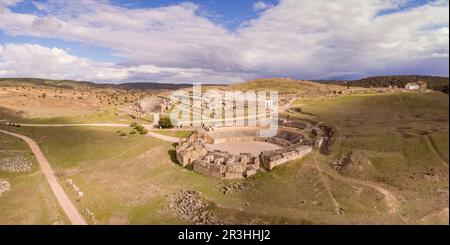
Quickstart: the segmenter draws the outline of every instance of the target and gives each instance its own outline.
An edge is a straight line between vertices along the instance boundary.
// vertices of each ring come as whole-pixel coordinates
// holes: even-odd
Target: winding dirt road
[[[339,203],[334,196],[331,190],[331,187],[329,182],[325,177],[322,170],[317,162],[315,162],[314,165],[320,176],[321,180],[324,185],[328,195],[332,201],[335,208],[335,212],[338,214],[341,213],[341,208]]]
[[[322,173],[326,174],[344,182],[351,183],[356,185],[360,185],[373,188],[379,192],[384,195],[384,199],[389,210],[388,212],[392,214],[398,212],[401,206],[401,203],[397,197],[397,196],[392,193],[392,192],[381,186],[368,180],[362,180],[344,176],[339,174],[333,174],[327,171],[323,171]]]
[[[30,127],[129,127],[129,124],[123,124],[103,123],[96,123],[76,124],[72,124],[74,123],[68,124],[34,124],[20,123],[21,126]],[[161,140],[175,143],[179,142],[179,138],[164,135],[152,132],[153,125],[149,124],[143,124],[144,127],[149,130],[148,136],[151,136],[157,138]]]
[[[14,136],[23,140],[28,144],[32,151],[36,159],[39,164],[42,171],[47,179],[48,182],[60,205],[69,219],[72,224],[77,225],[86,225],[86,222],[70,199],[69,198],[55,176],[53,171],[49,163],[40,149],[36,142],[30,138],[26,136],[14,133],[0,129],[0,132],[10,135]]]
[[[41,124],[35,123],[37,124],[31,123],[18,123],[22,126],[31,127],[76,127],[80,126],[85,127],[111,127],[129,127],[130,124],[124,124],[104,123],[55,123],[45,124]],[[144,126],[147,125],[146,123]]]
[[[169,136],[156,133],[155,133],[150,130],[149,131],[147,134],[149,136],[151,136],[159,139],[165,141],[175,143],[177,143],[181,140],[178,138]]]

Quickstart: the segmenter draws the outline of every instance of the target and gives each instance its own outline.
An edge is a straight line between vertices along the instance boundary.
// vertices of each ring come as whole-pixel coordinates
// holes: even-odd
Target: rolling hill
[[[420,81],[427,82],[427,88],[437,91],[443,92],[447,94],[449,93],[449,77],[430,76],[410,75],[398,75],[396,76],[376,76],[364,78],[357,80],[319,80],[316,82],[331,84],[337,84],[348,85],[354,87],[386,87],[393,86],[404,87],[407,83]]]

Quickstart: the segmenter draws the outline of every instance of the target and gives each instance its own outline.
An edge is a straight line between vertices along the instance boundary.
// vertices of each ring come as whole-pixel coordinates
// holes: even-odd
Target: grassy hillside
[[[399,87],[404,87],[407,83],[412,82],[422,81],[427,82],[427,88],[437,91],[443,92],[447,94],[449,93],[449,78],[447,77],[430,76],[408,75],[401,75],[397,76],[379,76],[369,77],[357,80],[339,81],[318,81],[322,83],[338,84],[361,87],[386,87],[395,85]]]
[[[174,131],[161,129],[154,129],[156,130],[151,130],[156,133],[173,137],[180,138],[184,138],[190,136],[192,133],[192,131],[186,130],[178,130]]]
[[[282,92],[292,92],[304,90],[307,91],[328,91],[339,88],[344,88],[337,85],[327,85],[309,81],[298,80],[294,80],[285,78],[269,78],[267,79],[259,79],[253,80],[238,84],[230,85],[230,89],[239,90],[253,90],[257,91],[261,89],[268,90],[273,89],[271,90],[276,90]]]
[[[19,139],[12,136],[0,132],[0,159],[4,160],[8,157],[15,156],[21,156],[33,165],[30,172],[26,172],[14,173],[4,172],[0,170],[0,178],[9,181],[12,189],[1,194],[0,199],[0,224],[67,224],[68,220],[62,211],[35,159],[31,154],[31,152],[26,143]]]
[[[113,120],[110,122],[129,122],[129,118],[125,118],[119,110],[126,107],[142,98],[152,96],[160,90],[137,90],[123,89],[115,85],[101,85],[87,82],[63,81],[36,79],[0,79],[0,119],[25,122],[105,122],[105,120]]]
[[[184,169],[173,162],[173,145],[147,136],[135,135],[119,136],[117,130],[126,131],[131,129],[93,128],[22,128],[14,129],[33,137],[41,146],[63,182],[70,177],[85,194],[84,199],[76,204],[82,209],[87,208],[95,214],[95,221],[86,216],[90,222],[112,224],[146,224],[189,223],[176,217],[167,209],[164,199],[167,195],[180,189],[197,190],[208,200],[214,204],[211,208],[222,221],[230,223],[269,223],[368,224],[409,224],[426,223],[429,216],[433,217],[433,223],[447,223],[438,213],[448,205],[448,157],[448,97],[441,93],[401,93],[391,94],[348,96],[313,101],[302,106],[302,111],[336,127],[338,133],[333,141],[332,154],[325,156],[314,152],[302,160],[290,162],[269,173],[260,173],[246,180],[221,182]],[[339,172],[331,168],[329,164],[351,151],[360,167],[350,171]],[[247,182],[254,186],[251,191],[234,193],[225,195],[220,191],[223,185],[236,182]]]
[[[308,115],[315,115],[314,119],[326,122],[338,130],[333,142],[331,158],[341,158],[351,152],[357,160],[359,169],[340,172],[346,178],[357,179],[380,184],[395,195],[403,207],[400,208],[407,218],[400,222],[422,222],[421,218],[448,208],[448,186],[449,108],[448,95],[436,92],[431,93],[407,93],[342,97],[323,101],[316,101],[301,108]],[[322,168],[330,173],[337,172],[330,168],[329,164],[332,160],[321,159]],[[440,222],[448,222],[444,215]],[[336,196],[337,200],[342,198],[341,194]],[[305,117],[300,113],[298,117]],[[335,176],[336,179],[343,179]]]
[[[297,98],[293,105],[302,109],[284,112],[292,117],[305,118],[330,125],[337,130],[332,140],[331,154],[326,156],[315,151],[303,159],[286,164],[269,173],[260,173],[246,180],[232,181],[218,181],[185,169],[175,163],[174,145],[148,136],[130,134],[131,127],[115,128],[71,127],[57,128],[34,127],[7,128],[29,136],[37,141],[62,182],[71,179],[86,195],[76,204],[90,224],[168,224],[190,223],[177,217],[166,208],[165,197],[181,189],[200,191],[205,199],[212,203],[210,208],[224,223],[293,224],[404,224],[449,223],[444,211],[448,208],[449,114],[448,95],[438,92],[403,92],[387,89],[352,87],[276,78],[254,80],[244,83],[218,87],[225,90],[277,90],[283,99]],[[13,117],[21,121],[48,122],[130,122],[117,115],[117,108],[155,91],[121,90],[91,87],[85,91],[68,81],[44,86],[10,84],[0,88],[0,119]],[[40,217],[48,217],[48,201],[44,202],[46,190],[41,179],[33,179],[26,175],[18,177],[0,174],[0,178],[10,178],[17,195],[0,196],[0,217],[8,217],[9,222],[19,221],[18,211],[29,198],[43,208]],[[244,181],[253,185],[251,191],[223,194],[222,186]],[[332,163],[350,154],[352,162],[349,167],[339,171],[332,168]],[[156,131],[160,133],[178,137],[187,136],[188,131]],[[35,218],[25,221],[32,223],[49,223],[59,219]],[[75,192],[66,186],[67,194],[75,201]],[[15,149],[6,139],[0,145]],[[40,176],[36,171],[29,176]],[[30,190],[41,195],[28,194]],[[23,214],[32,214],[32,208]],[[24,188],[29,184],[35,189]],[[90,84],[81,83],[81,88]]]
[[[169,84],[148,82],[132,83],[115,84],[107,83],[96,83],[85,81],[63,80],[40,79],[38,78],[0,78],[0,86],[40,86],[57,88],[76,89],[80,90],[93,89],[101,89],[132,90],[173,90],[192,87],[192,84]],[[218,86],[209,84],[207,86]]]

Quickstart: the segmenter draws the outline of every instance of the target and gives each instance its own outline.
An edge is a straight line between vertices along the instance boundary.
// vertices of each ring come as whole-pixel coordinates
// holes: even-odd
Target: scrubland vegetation
[[[448,138],[449,112],[448,95],[440,92],[416,92],[384,91],[380,94],[377,89],[357,88],[281,79],[264,79],[226,87],[222,89],[279,89],[280,93],[297,97],[292,106],[301,109],[285,111],[285,115],[322,122],[335,128],[337,133],[333,136],[330,154],[324,155],[315,151],[301,160],[290,162],[268,173],[261,172],[249,179],[236,181],[218,181],[185,169],[176,163],[173,144],[148,136],[138,135],[145,130],[141,121],[116,115],[121,102],[125,103],[125,94],[119,95],[116,104],[108,105],[108,99],[116,101],[106,94],[113,91],[101,87],[91,93],[74,90],[62,81],[56,91],[48,88],[18,87],[5,86],[0,92],[0,101],[12,100],[1,106],[0,119],[12,119],[16,122],[98,122],[123,123],[127,126],[118,128],[94,127],[6,127],[10,130],[32,137],[40,145],[62,184],[70,178],[86,195],[79,201],[67,186],[67,193],[90,224],[180,224],[193,222],[178,217],[167,207],[166,197],[180,190],[195,190],[210,203],[210,209],[223,223],[269,224],[448,224]],[[26,146],[13,138],[0,134],[0,151],[19,151],[34,163],[32,172],[16,174],[0,173],[0,179],[8,179],[11,183],[11,190],[0,195],[0,223],[67,223]],[[174,137],[186,137],[192,132],[188,130],[156,130],[151,131]],[[248,184],[251,188],[224,194],[223,188],[236,184]],[[338,170],[332,164],[348,155],[351,163]],[[59,111],[56,99],[70,107]],[[69,116],[71,109],[84,111],[76,116]],[[40,109],[27,104],[38,101]],[[127,94],[127,102],[137,98]],[[47,93],[46,99],[42,98],[42,93]],[[58,112],[55,118],[49,114]]]

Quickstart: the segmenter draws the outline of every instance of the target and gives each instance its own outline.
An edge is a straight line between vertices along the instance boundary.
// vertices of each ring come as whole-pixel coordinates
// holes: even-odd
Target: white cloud
[[[35,44],[7,44],[3,46],[0,44],[0,75],[11,77],[34,77],[54,79],[64,79],[87,80],[101,82],[114,82],[133,81],[137,82],[148,81],[154,81],[170,83],[185,83],[195,81],[204,81],[212,83],[220,83],[227,79],[231,78],[237,81],[242,81],[240,77],[245,77],[245,73],[240,76],[229,73],[221,73],[206,69],[196,68],[165,68],[152,65],[133,65],[127,66],[110,63],[100,63],[87,59],[68,54],[65,50],[54,48],[49,48]]]
[[[141,9],[137,8],[129,9],[111,5],[106,2],[83,0],[79,1],[51,1],[37,5],[43,14],[38,15],[16,13],[0,5],[0,29],[10,35],[21,35],[39,37],[52,37],[110,48],[125,58],[127,65],[109,64],[97,64],[78,57],[64,58],[56,63],[64,67],[64,60],[76,63],[80,69],[69,73],[74,78],[79,77],[88,80],[106,80],[111,79],[127,81],[134,79],[158,81],[173,81],[177,79],[185,81],[201,81],[228,82],[257,77],[274,76],[305,78],[324,78],[340,76],[360,76],[385,73],[389,71],[400,71],[415,72],[407,69],[429,61],[448,64],[449,42],[449,24],[448,1],[438,1],[401,11],[396,11],[406,0],[376,0],[360,1],[342,0],[325,3],[312,0],[282,0],[278,5],[267,8],[258,17],[235,31],[230,31],[198,14],[198,5],[186,3],[165,7]],[[36,62],[40,66],[15,67],[17,73],[29,72],[42,75],[59,73],[57,69],[44,67]],[[15,57],[2,55],[4,64]],[[448,68],[442,68],[439,72],[448,76]],[[59,56],[71,55],[62,50]],[[387,10],[393,11],[383,15],[379,13]],[[85,67],[83,61],[91,64]],[[153,69],[157,69],[158,73],[152,73]],[[58,52],[48,49],[54,54]]]
[[[86,80],[94,78],[99,79],[103,78],[100,71],[105,70],[109,70],[109,76],[105,79],[117,79],[124,75],[118,70],[110,70],[115,65],[107,63],[96,64],[86,59],[77,57],[69,54],[64,50],[56,48],[48,48],[40,45],[26,44],[5,44],[0,50],[0,70],[3,70],[5,73],[19,77],[25,76],[61,79],[75,79]]]
[[[22,1],[20,0],[0,0],[0,6],[13,6]]]
[[[253,10],[258,11],[265,10],[269,8],[273,7],[273,5],[262,1],[258,1],[258,2],[253,3]]]

